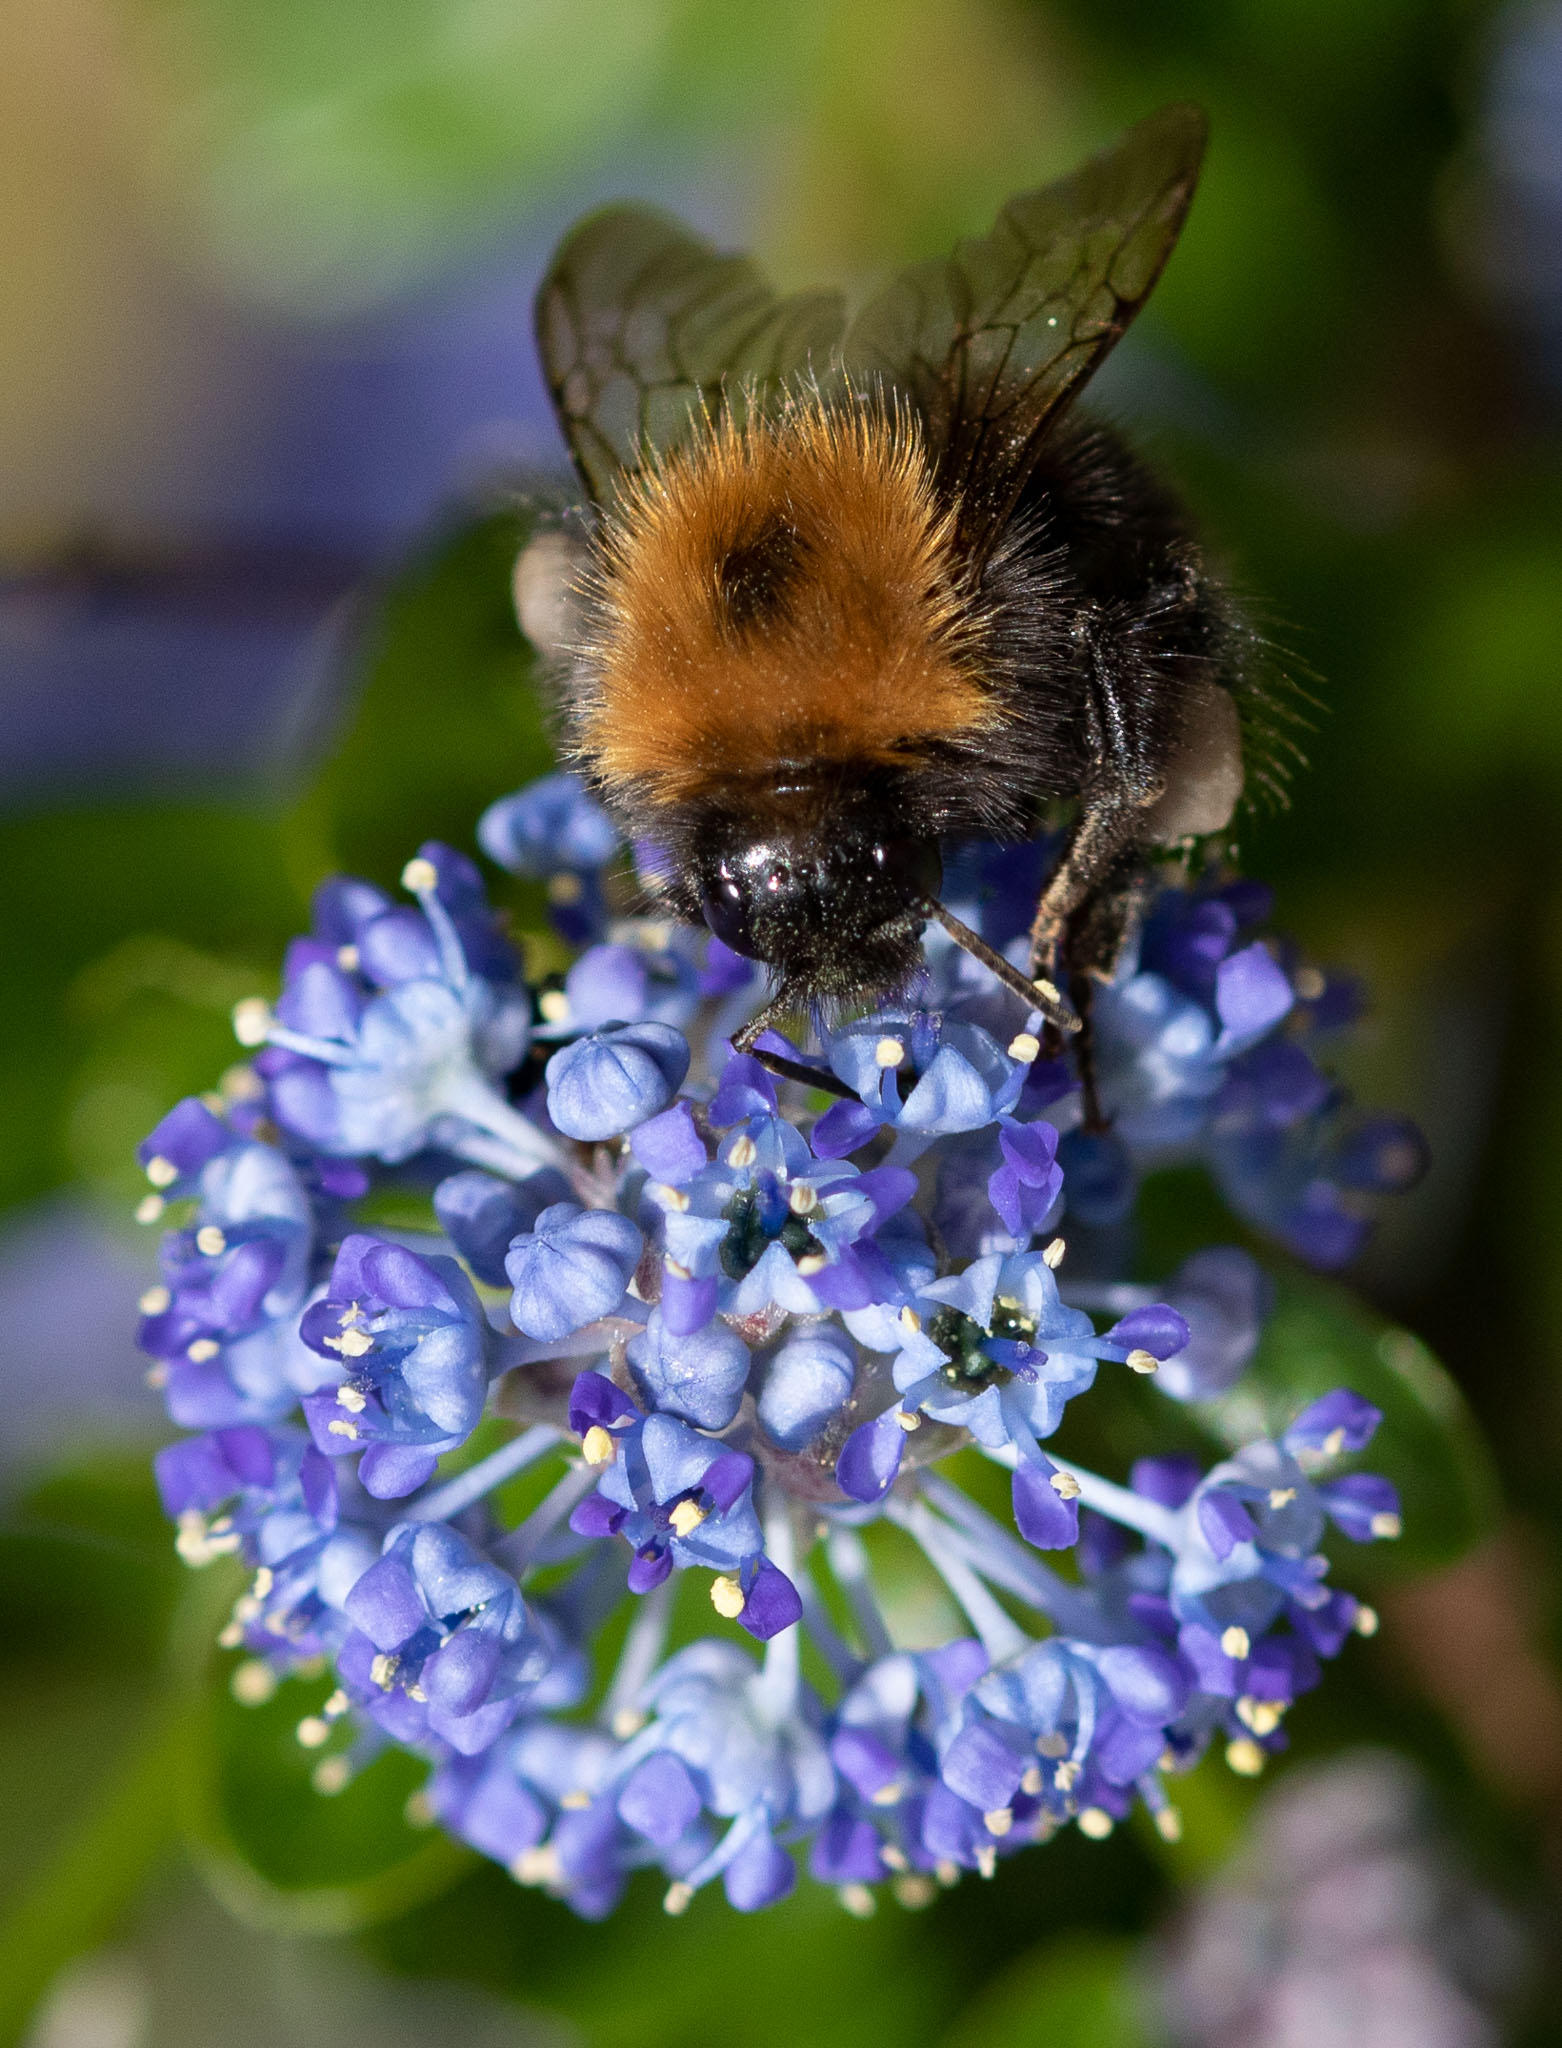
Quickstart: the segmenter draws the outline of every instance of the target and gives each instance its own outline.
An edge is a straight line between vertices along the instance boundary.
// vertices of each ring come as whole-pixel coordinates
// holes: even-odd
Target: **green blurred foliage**
[[[1248,867],[1278,885],[1281,916],[1319,954],[1367,973],[1378,1007],[1345,1077],[1428,1124],[1440,1165],[1363,1267],[1372,1309],[1294,1274],[1252,1379],[1207,1415],[1118,1376],[1071,1412],[1061,1447],[1115,1470],[1149,1447],[1208,1447],[1347,1379],[1389,1416],[1369,1463],[1392,1471],[1406,1496],[1402,1545],[1344,1559],[1351,1584],[1444,1566],[1491,1526],[1497,1487],[1470,1412],[1485,1426],[1505,1494],[1530,1516],[1542,1605],[1555,1594],[1562,1445],[1562,909],[1558,435],[1515,346],[1460,283],[1457,203],[1493,7],[1481,0],[1124,0],[801,0],[784,15],[737,0],[592,0],[511,7],[415,0],[368,12],[328,0],[127,0],[127,109],[185,263],[304,316],[375,304],[631,160],[720,184],[785,284],[866,277],[983,224],[997,203],[1164,99],[1200,99],[1215,119],[1210,169],[1181,250],[1114,375],[1114,405],[1142,415],[1312,698],[1294,804],[1243,833]],[[0,1530],[0,1603],[13,1663],[0,1714],[0,2040],[9,2039],[60,1962],[110,1932],[176,1835],[232,1913],[255,1927],[350,1931],[387,1971],[464,1978],[569,2018],[592,2048],[683,2048],[692,2038],[946,2045],[1059,2037],[1138,2048],[1127,1955],[1178,1886],[1213,1867],[1235,1839],[1254,1789],[1209,1763],[1179,1788],[1185,1839],[1174,1849],[1127,1827],[1099,1846],[1069,1836],[911,1914],[889,1901],[865,1924],[813,1891],[754,1921],[706,1899],[670,1923],[649,1881],[598,1928],[408,1825],[409,1766],[384,1758],[336,1799],[319,1798],[292,1732],[323,1680],[241,1709],[209,1644],[224,1586],[177,1572],[140,1463],[67,1474],[12,1501]],[[353,702],[328,763],[281,803],[73,808],[0,820],[0,961],[9,1041],[0,1072],[0,1204],[77,1182],[123,1211],[138,1191],[128,1149],[159,1110],[234,1057],[225,1017],[235,996],[265,988],[321,874],[342,863],[388,884],[426,836],[471,848],[476,813],[546,763],[546,722],[507,593],[526,513],[492,506],[454,521],[361,608]],[[1413,1749],[1517,1888],[1545,1882],[1534,1822],[1493,1797],[1386,1642],[1353,1646],[1289,1726],[1302,1755],[1369,1733]],[[1194,1242],[1241,1236],[1198,1176],[1166,1176],[1147,1190],[1141,1270],[1155,1277]],[[882,1556],[907,1631],[936,1631],[947,1619],[885,1531]],[[536,894],[505,885],[520,930],[537,922]],[[518,1518],[550,1475],[539,1468],[505,1505]]]

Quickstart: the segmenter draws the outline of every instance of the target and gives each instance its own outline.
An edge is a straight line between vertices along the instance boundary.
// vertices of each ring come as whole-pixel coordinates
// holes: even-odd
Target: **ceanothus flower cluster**
[[[923,983],[892,1008],[735,1053],[730,1038],[763,998],[758,971],[713,940],[663,919],[630,915],[616,831],[576,780],[556,774],[493,807],[477,839],[499,866],[545,884],[555,932],[581,949],[568,971],[533,986],[469,859],[426,844],[404,870],[405,900],[351,877],[324,885],[274,1001],[240,1004],[235,1029],[253,1056],[212,1095],[180,1102],[145,1140],[143,1221],[169,1224],[139,1335],[181,1437],[158,1455],[158,1481],[187,1563],[241,1559],[249,1578],[223,1634],[244,1699],[329,1663],[330,1694],[298,1727],[327,1795],[391,1744],[427,1760],[427,1808],[451,1833],[590,1916],[608,1912],[636,1870],[658,1870],[673,1913],[713,1882],[744,1912],[783,1897],[804,1867],[860,1913],[887,1884],[908,1904],[1070,1824],[1100,1837],[1140,1801],[1174,1835],[1170,1781],[1215,1744],[1244,1773],[1284,1745],[1284,1713],[1371,1612],[1328,1582],[1327,1531],[1364,1543],[1399,1532],[1393,1486],[1355,1465],[1380,1417],[1344,1388],[1205,1470],[1183,1457],[1142,1458],[1122,1482],[1079,1467],[1055,1443],[1069,1407],[1105,1372],[1144,1375],[1141,1403],[1210,1401],[1248,1369],[1271,1301],[1268,1278],[1246,1250],[1206,1247],[1154,1290],[1124,1278],[1136,1185],[1165,1164],[1201,1162],[1239,1215],[1315,1265],[1338,1264],[1366,1230],[1368,1197],[1413,1179],[1422,1155],[1409,1125],[1357,1116],[1318,1060],[1357,998],[1259,933],[1266,893],[1217,872],[1161,889],[1121,970],[1093,1001],[1095,1060],[1086,1067],[979,964],[932,933]],[[949,869],[954,907],[1015,964],[1049,848],[964,848]],[[918,1642],[878,1561],[908,1539],[964,1618],[951,1641]],[[594,1680],[593,1640],[625,1602],[633,1609],[612,1674]]]

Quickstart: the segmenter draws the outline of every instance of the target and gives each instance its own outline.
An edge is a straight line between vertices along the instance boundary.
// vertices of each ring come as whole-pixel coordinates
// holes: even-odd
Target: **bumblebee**
[[[917,976],[923,927],[935,918],[1057,1029],[1077,1028],[1091,977],[1110,974],[1132,923],[1148,853],[1226,827],[1244,790],[1244,717],[1258,700],[1247,634],[1174,496],[1111,430],[1076,414],[1073,401],[1148,297],[1175,243],[1194,191],[1207,131],[1199,109],[1170,106],[1066,178],[1009,201],[990,234],[900,275],[849,322],[835,293],[775,297],[749,259],[719,253],[672,219],[635,205],[615,205],[578,223],[555,254],[537,298],[537,342],[558,418],[592,506],[584,535],[563,526],[534,542],[516,573],[522,627],[560,661],[569,754],[629,835],[661,849],[672,908],[771,970],[771,1001],[743,1034],[747,1044],[782,1013],[841,1009],[905,992]],[[940,905],[943,847],[962,838],[1024,839],[1067,804],[1067,837],[1036,909],[1027,978]]]

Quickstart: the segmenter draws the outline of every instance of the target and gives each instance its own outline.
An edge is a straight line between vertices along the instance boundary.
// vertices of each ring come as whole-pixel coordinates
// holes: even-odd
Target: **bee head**
[[[924,898],[937,894],[943,875],[936,839],[877,835],[867,829],[831,832],[771,828],[759,833],[723,835],[700,859],[698,876],[703,916],[711,931],[735,952],[773,966],[782,984],[829,997],[885,990],[905,982],[918,963],[918,937],[925,918]]]

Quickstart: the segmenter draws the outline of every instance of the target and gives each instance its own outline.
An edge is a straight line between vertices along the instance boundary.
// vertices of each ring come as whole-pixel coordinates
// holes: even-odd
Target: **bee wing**
[[[1068,177],[1009,201],[989,236],[961,242],[950,257],[925,263],[902,274],[855,318],[844,345],[845,368],[854,379],[880,379],[909,392],[926,422],[941,489],[959,501],[959,543],[979,570],[1019,498],[1049,425],[1116,342],[1147,298],[1177,238],[1193,193],[1207,135],[1206,116],[1192,105],[1174,105],[1152,115]]]
[[[746,403],[752,391],[761,403],[786,378],[815,360],[823,369],[845,323],[840,296],[822,291],[778,299],[750,258],[722,254],[676,221],[652,209],[626,204],[608,207],[579,222],[562,243],[539,290],[536,319],[540,355],[560,424],[582,479],[595,502],[606,503],[620,474],[637,466],[648,450],[663,453],[685,439],[708,405]]]

